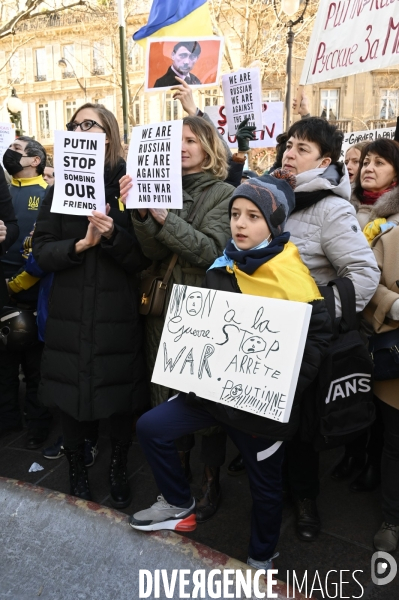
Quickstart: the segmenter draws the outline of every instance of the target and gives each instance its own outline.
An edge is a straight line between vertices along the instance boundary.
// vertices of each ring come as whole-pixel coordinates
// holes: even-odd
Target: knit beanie
[[[295,198],[294,189],[296,185],[296,177],[287,171],[282,169],[276,169],[272,174],[250,179],[236,188],[229,203],[229,215],[231,218],[231,211],[234,200],[239,197],[247,199],[254,203],[262,213],[272,234],[273,238],[283,233],[285,224],[290,214],[295,206]]]

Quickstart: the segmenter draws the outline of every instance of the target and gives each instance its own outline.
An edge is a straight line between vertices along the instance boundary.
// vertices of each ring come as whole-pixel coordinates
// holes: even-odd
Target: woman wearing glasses
[[[142,334],[138,312],[138,294],[136,276],[148,263],[142,254],[125,211],[120,210],[119,195],[119,179],[126,173],[118,125],[114,115],[102,105],[87,103],[76,111],[67,127],[69,131],[105,133],[106,139],[104,178],[107,211],[105,215],[96,211],[89,217],[51,213],[54,186],[49,187],[37,220],[33,253],[41,269],[55,274],[50,297],[39,393],[44,405],[56,405],[60,408],[64,440],[64,451],[70,464],[70,494],[87,500],[91,499],[83,452],[85,440],[93,420],[108,418],[112,448],[110,472],[111,502],[117,508],[127,507],[131,498],[126,472],[128,450],[131,444],[132,414],[142,411],[147,394],[143,378],[144,368],[142,362]]]

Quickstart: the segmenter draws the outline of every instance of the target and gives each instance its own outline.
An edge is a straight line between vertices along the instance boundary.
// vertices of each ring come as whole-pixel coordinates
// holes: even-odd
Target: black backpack
[[[314,388],[315,392],[315,406],[317,418],[313,443],[317,450],[330,449],[350,442],[371,425],[375,418],[375,406],[373,400],[373,364],[366,345],[359,332],[356,310],[356,299],[352,281],[346,277],[333,280],[326,286],[321,289],[333,323],[333,338],[327,354],[322,362]],[[333,285],[338,289],[342,305],[342,319],[335,319],[335,301]]]

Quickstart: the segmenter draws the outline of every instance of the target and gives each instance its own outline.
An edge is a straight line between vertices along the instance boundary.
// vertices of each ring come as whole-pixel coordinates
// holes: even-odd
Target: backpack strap
[[[340,295],[342,310],[342,319],[350,330],[358,330],[358,326],[356,314],[356,297],[353,283],[348,277],[341,277],[343,278],[338,278],[329,282],[327,286],[336,286]],[[334,299],[334,306],[335,304],[335,297]]]

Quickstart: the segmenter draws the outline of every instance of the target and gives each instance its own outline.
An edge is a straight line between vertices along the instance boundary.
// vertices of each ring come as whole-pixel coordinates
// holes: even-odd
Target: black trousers
[[[390,406],[384,402],[380,401],[380,406],[384,428],[384,441],[381,464],[382,472],[382,509],[384,521],[399,526],[399,410]]]
[[[98,432],[98,421],[79,421],[69,415],[61,410],[61,421],[64,440],[64,444],[69,450],[74,451],[83,443],[85,439],[96,439]],[[123,443],[130,442],[132,435],[132,425],[133,419],[131,415],[113,414],[107,420],[111,439],[119,440]]]
[[[52,416],[48,409],[39,402],[37,392],[40,379],[40,365],[44,343],[39,342],[19,352],[11,352],[7,350],[0,352],[0,414],[2,427],[6,428],[21,425],[21,415],[18,401],[19,387],[19,369],[22,364],[26,382],[26,392],[24,400],[24,410],[26,414],[26,422],[29,429],[41,428],[46,430],[51,426]]]
[[[301,500],[307,498],[315,500],[319,494],[319,453],[314,448],[312,443],[301,441],[299,432],[292,441],[286,443],[284,471],[285,482],[294,499]],[[356,455],[360,456],[366,452],[368,456],[368,460],[373,463],[379,463],[381,460],[383,433],[383,427],[380,406],[382,403],[374,396],[376,407],[376,419],[372,425],[370,431],[362,432],[359,437],[345,447],[345,452],[349,455]]]

